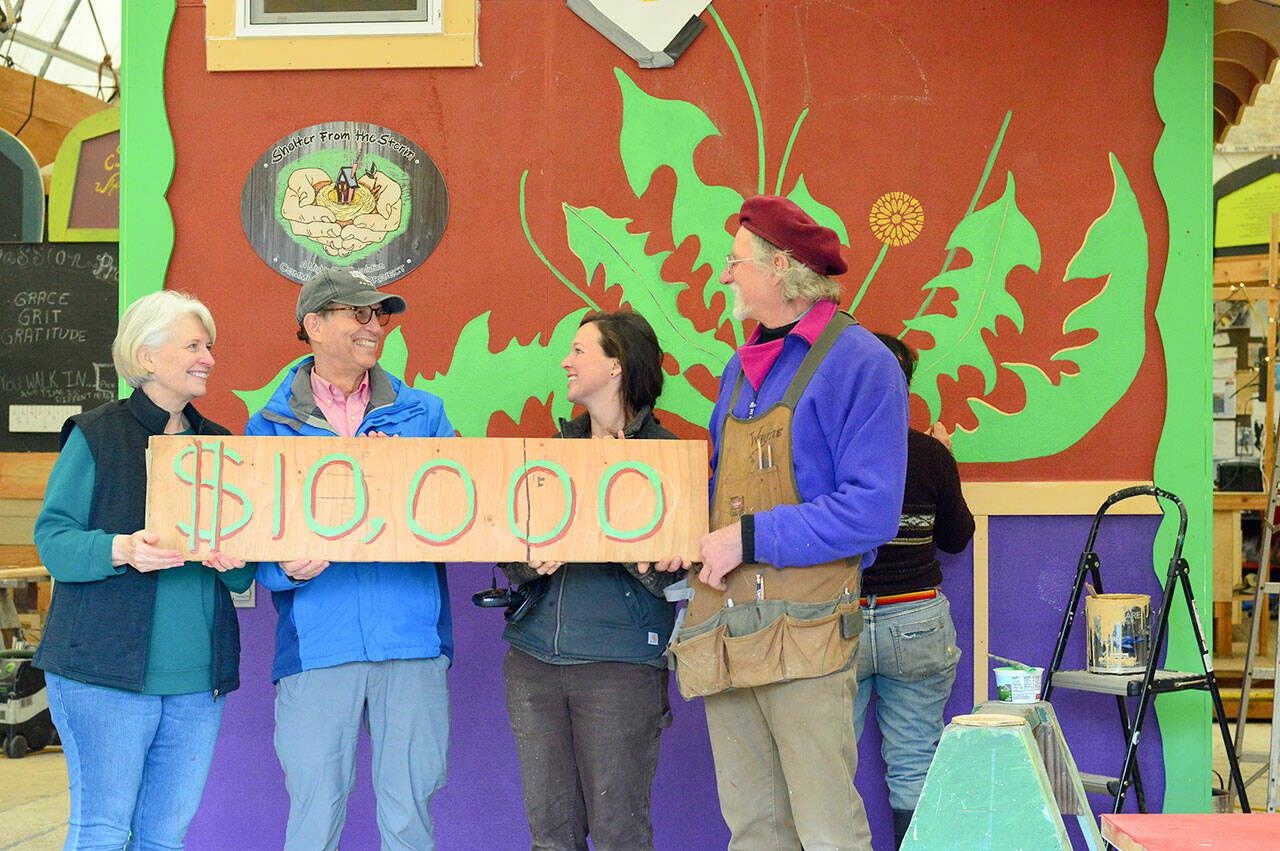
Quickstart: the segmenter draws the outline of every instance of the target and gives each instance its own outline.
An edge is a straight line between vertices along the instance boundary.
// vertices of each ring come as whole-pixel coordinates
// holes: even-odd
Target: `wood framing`
[[[87,142],[111,134],[119,134],[121,127],[121,112],[119,108],[109,108],[93,114],[76,125],[67,135],[58,151],[50,187],[48,224],[49,242],[115,242],[119,240],[120,226],[112,227],[73,227],[71,221],[77,191],[91,191],[80,177],[82,161],[81,152]],[[102,186],[100,191],[109,192],[113,198],[119,198],[118,186],[112,187]],[[114,172],[118,179],[120,171],[118,148],[115,157]]]
[[[442,33],[429,35],[371,36],[263,37],[238,37],[236,31],[236,6],[240,0],[206,0],[206,66],[209,71],[432,67],[466,67],[479,65],[477,0],[443,0]]]

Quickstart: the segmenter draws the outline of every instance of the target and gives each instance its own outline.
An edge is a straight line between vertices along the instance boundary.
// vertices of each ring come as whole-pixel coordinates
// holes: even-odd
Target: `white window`
[[[441,0],[240,0],[237,10],[236,33],[237,37],[271,37],[441,34]]]

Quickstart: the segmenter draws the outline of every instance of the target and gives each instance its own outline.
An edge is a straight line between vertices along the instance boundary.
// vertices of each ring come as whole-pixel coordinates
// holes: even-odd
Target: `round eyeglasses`
[[[376,315],[380,326],[387,326],[392,313],[380,305],[374,306],[361,306],[357,307],[344,305],[326,307],[325,312],[350,311],[354,316],[357,322],[362,325],[366,324]]]
[[[727,254],[725,257],[725,267],[731,267],[735,264],[760,259],[760,256],[754,256],[743,258],[736,258],[731,254]]]

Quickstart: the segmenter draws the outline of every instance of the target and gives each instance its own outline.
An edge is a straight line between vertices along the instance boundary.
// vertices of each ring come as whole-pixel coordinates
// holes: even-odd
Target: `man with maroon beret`
[[[689,574],[694,594],[673,648],[684,697],[704,696],[722,812],[732,834],[730,849],[870,849],[870,834],[863,804],[854,786],[857,746],[851,708],[857,688],[860,571],[898,531],[906,463],[907,400],[904,378],[893,355],[875,337],[838,309],[839,285],[832,277],[846,272],[837,235],[783,197],[756,196],[743,203],[732,251],[719,278],[733,293],[735,318],[756,320],[758,326],[726,366],[709,427],[713,441],[712,530],[701,542],[702,568]],[[682,566],[675,559],[658,565],[661,570]]]

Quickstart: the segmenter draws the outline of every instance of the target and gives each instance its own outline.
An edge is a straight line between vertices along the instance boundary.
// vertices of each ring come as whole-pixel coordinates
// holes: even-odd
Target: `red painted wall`
[[[694,102],[723,133],[701,144],[694,159],[703,180],[753,194],[757,178],[756,137],[749,100],[727,44],[712,21],[673,69],[644,71],[561,5],[541,0],[491,0],[480,6],[480,68],[325,72],[205,72],[202,7],[180,5],[167,54],[166,97],[178,157],[169,198],[178,231],[167,286],[191,289],[209,304],[220,324],[219,365],[206,408],[234,428],[247,414],[228,389],[257,389],[304,348],[292,338],[295,286],[258,260],[239,225],[239,198],[246,171],[267,147],[292,131],[320,121],[355,120],[385,125],[414,139],[438,164],[450,189],[450,220],[442,242],[424,267],[389,286],[411,302],[402,324],[409,349],[408,376],[446,370],[458,332],[468,320],[488,309],[495,345],[515,335],[523,344],[583,304],[549,274],[523,237],[517,201],[521,174],[526,170],[531,233],[555,267],[581,280],[581,265],[566,245],[561,201],[635,219],[633,230],[651,232],[648,251],[675,250],[662,269],[665,279],[691,283],[680,308],[703,328],[715,326],[698,293],[709,269],[690,271],[696,241],[672,247],[669,233],[674,177],[661,170],[642,199],[631,194],[618,152],[621,107],[615,65],[651,95]],[[1013,171],[1019,208],[1037,229],[1043,258],[1039,273],[1017,267],[1006,282],[1027,317],[1021,333],[1005,318],[986,336],[995,359],[1032,363],[1057,376],[1053,352],[1091,340],[1089,330],[1064,337],[1062,319],[1101,288],[1102,280],[1061,281],[1067,264],[1112,196],[1108,153],[1121,160],[1138,198],[1149,239],[1147,357],[1126,398],[1081,442],[1056,456],[1001,465],[967,464],[968,479],[1148,478],[1163,412],[1163,363],[1152,315],[1167,248],[1165,211],[1150,166],[1160,127],[1151,94],[1151,73],[1163,42],[1163,7],[1139,27],[1117,8],[1092,4],[929,4],[926,17],[915,4],[810,2],[718,3],[760,100],[770,192],[795,120],[809,108],[789,158],[786,192],[801,172],[813,196],[840,213],[850,233],[845,305],[882,248],[866,223],[872,202],[887,191],[905,191],[924,205],[926,226],[917,241],[889,251],[856,314],[870,328],[898,333],[924,300],[923,284],[942,270],[951,230],[965,214],[1007,111],[1012,118],[978,207],[994,202]],[[942,379],[943,422],[972,427],[964,400],[983,393],[979,372],[963,366],[958,382]],[[490,422],[490,434],[543,433],[551,426],[546,407],[530,400],[518,425],[500,413]],[[1021,384],[1003,367],[988,403],[1015,412],[1024,402]],[[622,290],[596,284],[592,296],[613,308]],[[913,425],[927,426],[925,406],[913,398]],[[714,375],[698,374],[695,385],[713,395]],[[906,340],[928,349],[930,338],[913,331]],[[947,311],[946,292],[935,298],[929,312]],[[699,429],[677,422],[678,431],[692,438]],[[951,268],[973,262],[961,249]]]

